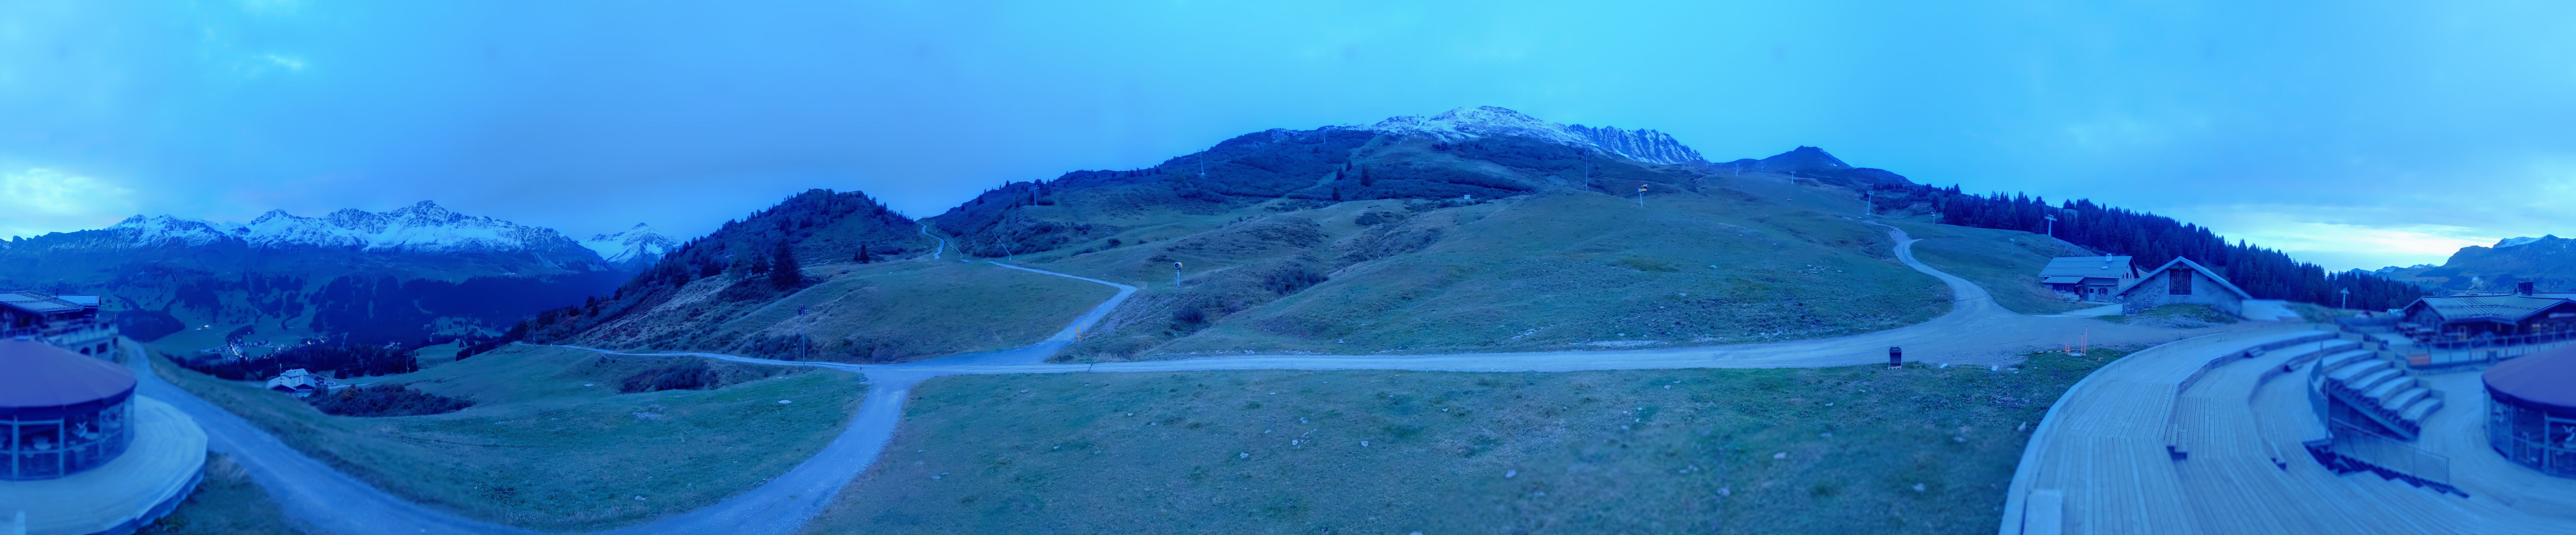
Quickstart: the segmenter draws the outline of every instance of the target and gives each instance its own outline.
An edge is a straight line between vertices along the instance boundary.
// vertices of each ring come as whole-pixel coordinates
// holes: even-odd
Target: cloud
[[[134,213],[133,190],[94,178],[54,169],[40,167],[0,173],[0,215],[0,235],[33,235],[104,227]]]
[[[2332,271],[2357,268],[2370,269],[2392,265],[2441,264],[2461,247],[2491,244],[2500,239],[2489,229],[2415,222],[2404,215],[2423,210],[2419,207],[2373,207],[2237,204],[2233,205],[2194,207],[2176,211],[2182,219],[2203,225],[2231,240],[2245,240],[2255,245],[2280,250],[2299,260],[2318,264]]]

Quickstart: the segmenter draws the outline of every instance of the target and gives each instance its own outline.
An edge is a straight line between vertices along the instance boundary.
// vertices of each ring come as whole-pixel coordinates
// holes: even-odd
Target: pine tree
[[[777,242],[773,258],[770,264],[769,280],[777,287],[783,289],[792,288],[802,285],[803,279],[800,266],[788,241],[783,239]]]

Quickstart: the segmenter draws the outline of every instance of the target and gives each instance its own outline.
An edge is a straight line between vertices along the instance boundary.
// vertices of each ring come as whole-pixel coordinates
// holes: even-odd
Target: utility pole
[[[2350,288],[2343,288],[2338,290],[2341,295],[2341,306],[2339,308],[2349,309],[2349,298]]]
[[[2050,215],[2044,215],[2044,219],[2047,221],[2046,234],[2054,238],[2053,231],[2053,226],[2058,217],[2052,214]]]
[[[1874,195],[1874,190],[1864,190],[1864,216],[1873,215],[1872,211],[1874,207],[1873,201]]]

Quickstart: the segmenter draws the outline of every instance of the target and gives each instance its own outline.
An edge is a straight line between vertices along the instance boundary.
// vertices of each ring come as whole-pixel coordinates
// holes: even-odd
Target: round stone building
[[[2482,375],[2489,399],[2488,437],[2491,447],[2509,460],[2551,475],[2576,478],[2576,346],[2510,360],[2494,365]]]
[[[105,360],[31,340],[0,340],[0,531],[33,535],[127,533],[166,514],[195,488],[204,466],[207,437],[192,419],[168,404],[136,395],[137,379],[131,372]]]

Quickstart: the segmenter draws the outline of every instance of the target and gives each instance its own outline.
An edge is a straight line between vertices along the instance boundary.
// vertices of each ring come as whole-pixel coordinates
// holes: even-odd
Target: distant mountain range
[[[246,223],[220,223],[169,216],[134,216],[110,227],[0,242],[0,288],[105,293],[133,336],[148,341],[192,326],[249,324],[257,331],[296,336],[339,337],[371,342],[415,342],[431,336],[493,334],[522,316],[611,290],[629,274],[669,251],[676,243],[642,225],[581,243],[552,230],[481,216],[468,216],[427,201],[383,213],[346,209],[315,218],[273,210]]]
[[[2533,282],[2540,291],[2576,291],[2576,240],[2545,235],[2541,237],[2517,237],[2503,239],[2491,246],[2472,246],[2459,249],[2441,265],[2422,264],[2406,267],[2389,266],[2374,271],[2385,276],[2416,283],[2435,293],[2458,292],[2512,291],[2522,282]]]

